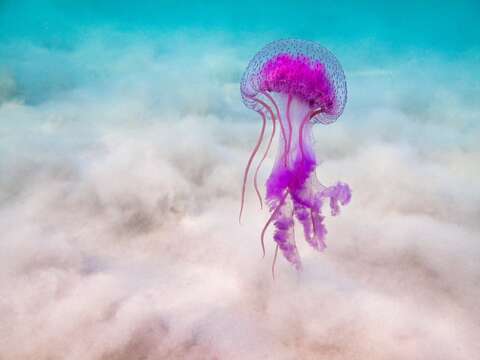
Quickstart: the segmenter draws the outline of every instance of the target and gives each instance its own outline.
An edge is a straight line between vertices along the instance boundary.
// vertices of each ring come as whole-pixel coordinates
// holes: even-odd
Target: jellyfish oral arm
[[[279,154],[271,174],[267,181],[267,202],[272,213],[273,221],[275,228],[274,239],[287,260],[295,265],[297,269],[302,268],[295,243],[293,228],[293,217],[295,216],[302,225],[307,242],[315,249],[322,250],[326,247],[324,241],[327,232],[323,223],[322,206],[325,200],[329,199],[332,215],[337,215],[339,211],[339,204],[346,205],[350,200],[351,193],[349,186],[340,182],[333,186],[327,187],[321,184],[316,175],[317,162],[313,146],[312,129],[313,125],[310,120],[314,112],[302,101],[294,97],[284,96],[279,107],[285,111],[280,118],[284,121],[287,119],[288,138],[290,143],[288,154],[284,154],[283,139],[280,139]]]

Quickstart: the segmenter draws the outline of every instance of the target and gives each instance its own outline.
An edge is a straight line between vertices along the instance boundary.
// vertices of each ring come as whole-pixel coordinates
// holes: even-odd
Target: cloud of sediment
[[[0,240],[0,357],[20,359],[258,359],[474,359],[479,352],[480,314],[477,304],[480,293],[480,183],[479,108],[473,95],[479,91],[479,81],[474,78],[475,62],[448,62],[433,55],[418,59],[387,59],[379,65],[350,60],[347,49],[338,55],[345,58],[350,100],[344,115],[336,124],[315,128],[316,150],[323,162],[316,172],[321,181],[330,185],[339,179],[352,185],[353,199],[338,218],[327,217],[327,251],[317,254],[297,238],[305,270],[298,274],[282,259],[278,260],[276,281],[271,280],[270,269],[274,246],[268,239],[266,259],[262,259],[258,235],[269,214],[259,210],[253,191],[248,192],[243,226],[238,225],[239,189],[243,168],[259,129],[259,119],[242,106],[237,87],[242,70],[259,43],[230,43],[220,36],[203,35],[199,42],[180,34],[154,42],[145,37],[102,32],[90,34],[69,49],[57,49],[26,42],[2,45],[2,54],[7,54],[0,68]],[[265,180],[275,157],[273,152],[259,175]]]

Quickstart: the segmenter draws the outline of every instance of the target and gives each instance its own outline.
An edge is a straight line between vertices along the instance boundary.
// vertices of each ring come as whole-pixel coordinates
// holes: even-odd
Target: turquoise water
[[[273,37],[290,37],[313,38],[329,43],[352,43],[360,41],[376,41],[392,51],[421,48],[454,55],[479,47],[480,29],[477,23],[480,15],[480,2],[475,0],[449,1],[406,1],[396,2],[374,1],[363,2],[351,1],[222,1],[107,1],[3,0],[0,4],[0,37],[3,41],[22,38],[46,43],[55,46],[68,45],[73,38],[80,38],[86,29],[94,27],[108,27],[125,31],[166,31],[192,29],[221,32],[231,36],[250,36],[265,33]]]
[[[480,1],[409,1],[385,3],[381,1],[360,2],[352,1],[243,1],[239,2],[219,1],[156,1],[150,0],[138,2],[119,1],[2,0],[0,4],[0,75],[6,76],[11,80],[0,79],[0,93],[14,93],[26,101],[34,103],[46,99],[49,95],[97,78],[101,75],[119,77],[125,74],[106,75],[112,70],[105,61],[115,52],[117,59],[128,55],[132,48],[143,43],[154,55],[183,59],[187,57],[202,57],[224,51],[234,52],[241,64],[223,63],[232,81],[238,82],[243,68],[251,57],[264,43],[280,38],[294,37],[318,41],[336,54],[345,68],[348,78],[357,74],[392,74],[392,68],[402,67],[401,72],[394,71],[402,82],[405,77],[423,78],[431,87],[433,83],[445,84],[451,82],[465,98],[475,99],[479,93],[480,29],[476,24],[480,11]],[[83,64],[72,56],[73,52],[101,42],[102,47],[97,54],[84,52]]]

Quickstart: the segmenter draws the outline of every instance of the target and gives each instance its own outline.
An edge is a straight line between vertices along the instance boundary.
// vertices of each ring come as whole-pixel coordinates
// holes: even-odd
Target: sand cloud
[[[337,124],[315,128],[316,150],[323,161],[317,176],[327,184],[340,179],[352,185],[353,201],[338,218],[328,218],[327,252],[317,254],[299,239],[305,270],[299,274],[280,258],[275,282],[269,274],[274,247],[269,240],[266,259],[262,259],[258,235],[269,214],[259,210],[253,191],[248,192],[244,225],[237,225],[241,174],[260,125],[254,114],[243,108],[238,93],[238,77],[255,48],[250,44],[228,44],[219,37],[206,37],[204,42],[186,47],[186,36],[153,44],[149,39],[120,39],[102,34],[86,38],[71,49],[50,49],[31,44],[4,45],[3,52],[9,54],[0,71],[0,319],[0,359],[407,359],[476,359],[480,350],[480,243],[480,146],[479,108],[467,94],[479,84],[468,76],[467,67],[431,59],[433,66],[414,77],[418,63],[390,62],[378,69],[361,63],[347,65],[350,100],[343,118]],[[452,70],[460,71],[454,82],[439,76]],[[273,153],[260,175],[265,179],[273,161]],[[411,89],[423,89],[413,97]]]

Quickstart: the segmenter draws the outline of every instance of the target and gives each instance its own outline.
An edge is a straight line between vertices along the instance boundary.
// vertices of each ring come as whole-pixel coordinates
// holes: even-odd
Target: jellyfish
[[[273,275],[278,251],[299,271],[302,267],[301,259],[296,245],[294,225],[295,218],[302,226],[305,239],[311,247],[319,251],[326,249],[325,238],[327,232],[321,207],[327,202],[332,216],[339,214],[340,206],[348,204],[351,198],[351,189],[346,183],[338,182],[331,186],[326,186],[319,181],[316,174],[316,168],[319,163],[314,152],[312,130],[315,124],[327,125],[333,123],[342,114],[347,98],[346,80],[341,65],[331,52],[315,42],[292,39],[274,41],[267,45],[252,58],[241,80],[241,95],[244,104],[259,114],[262,121],[260,134],[245,168],[242,186],[239,220],[240,222],[244,206],[246,184],[253,161],[265,140],[264,151],[255,169],[252,183],[262,208],[263,202],[257,179],[260,168],[268,154],[276,134],[278,134],[279,144],[276,159],[272,170],[266,182],[265,202],[270,212],[270,216],[261,233],[261,243],[263,256],[265,256],[265,234],[270,224],[274,226],[273,239],[276,244],[272,270]],[[272,130],[266,139],[267,128]]]

